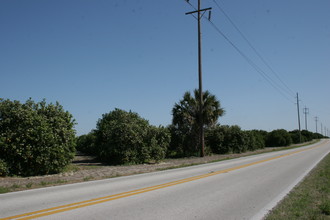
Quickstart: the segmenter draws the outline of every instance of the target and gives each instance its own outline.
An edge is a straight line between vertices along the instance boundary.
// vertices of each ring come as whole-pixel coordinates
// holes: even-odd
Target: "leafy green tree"
[[[220,154],[225,154],[231,152],[231,148],[230,150],[228,145],[227,147],[224,142],[225,142],[225,136],[229,127],[230,126],[223,126],[217,125],[210,129],[206,132],[206,143],[211,149],[213,153]]]
[[[56,173],[60,172],[73,159],[75,152],[75,134],[74,127],[75,123],[71,114],[63,109],[59,103],[46,105],[45,99],[42,102],[36,103],[30,99],[23,104],[18,101],[13,101],[0,99],[0,158],[7,167],[9,174],[25,176],[40,175]]]
[[[313,139],[321,139],[325,137],[321,134],[319,133],[318,133],[313,133]]]
[[[265,148],[266,146],[266,139],[268,135],[268,132],[264,130],[259,130],[253,129],[255,130],[252,130],[253,135],[255,136],[257,145],[258,145],[257,149]]]
[[[170,139],[170,135],[167,129],[160,127],[159,128],[149,125],[148,121],[140,117],[137,113],[123,111],[125,110],[116,109],[115,110],[102,116],[97,123],[96,134],[97,139],[96,141],[99,148],[98,155],[101,160],[107,163],[114,164],[136,164],[153,161],[157,161],[163,159],[165,156]]]
[[[268,134],[266,141],[266,146],[269,147],[288,146],[292,144],[292,139],[290,135],[286,130],[282,129],[276,129],[278,130],[274,130]]]
[[[228,147],[232,153],[241,153],[246,151],[247,149],[247,137],[240,127],[236,125],[232,126],[227,126],[224,142],[224,145]]]
[[[306,141],[312,141],[313,139],[313,133],[307,130],[302,130],[301,133],[304,137]]]
[[[169,145],[171,138],[170,131],[166,128],[161,126],[157,127],[153,126],[150,126],[146,140],[147,145],[148,149],[148,153],[149,155],[145,157],[148,158],[148,161],[151,162],[153,161],[156,162],[163,160],[165,158]],[[145,158],[141,158],[141,160],[146,160]]]
[[[4,160],[0,159],[0,177],[2,176],[6,176],[10,173],[9,172],[7,164]]]
[[[256,130],[253,130],[249,131],[245,131],[247,138],[247,148],[249,151],[253,151],[259,149],[261,149],[265,147],[265,139],[261,132]]]
[[[306,141],[306,138],[301,131],[300,133],[299,130],[292,130],[294,131],[290,131],[289,133],[291,137],[293,143],[295,144],[302,143]]]
[[[255,130],[249,131],[244,131],[237,125],[233,126],[223,125],[224,126],[217,125],[211,129],[210,128],[206,134],[206,140],[207,144],[211,149],[213,153],[221,154],[232,153],[241,153],[247,151],[247,150],[252,151],[265,147],[265,140],[264,136],[268,132]]]
[[[224,114],[224,110],[220,106],[220,101],[217,100],[216,96],[212,95],[208,90],[203,93],[202,119],[200,116],[200,109],[199,90],[195,89],[193,96],[190,92],[186,92],[180,102],[175,104],[172,110],[173,117],[171,131],[173,139],[179,141],[176,143],[170,143],[177,146],[171,148],[177,147],[185,156],[196,155],[198,154],[198,146],[200,146],[199,134],[199,130],[201,126],[201,123],[203,123],[203,128],[207,129],[217,124],[218,118]]]
[[[90,155],[97,155],[99,149],[97,147],[96,138],[96,133],[94,130],[89,133],[84,135],[79,136],[77,139],[77,144],[76,148],[77,150]]]

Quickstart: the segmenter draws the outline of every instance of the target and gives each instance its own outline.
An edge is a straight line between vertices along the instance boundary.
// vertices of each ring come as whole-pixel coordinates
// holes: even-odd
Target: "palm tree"
[[[220,101],[218,101],[215,95],[213,95],[208,91],[203,92],[202,119],[200,116],[200,98],[199,90],[195,89],[194,92],[194,96],[193,98],[190,92],[185,92],[183,99],[179,103],[175,103],[174,107],[172,110],[173,117],[172,122],[175,128],[179,130],[181,134],[186,134],[189,140],[185,144],[192,144],[193,149],[197,150],[200,144],[200,154],[203,158],[204,154],[204,150],[203,146],[204,138],[203,136],[200,141],[199,134],[200,129],[206,129],[213,126],[217,124],[218,118],[225,113],[224,109],[220,107]]]

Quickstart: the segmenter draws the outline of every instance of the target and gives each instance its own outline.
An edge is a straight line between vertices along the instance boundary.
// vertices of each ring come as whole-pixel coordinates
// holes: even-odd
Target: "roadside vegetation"
[[[73,128],[75,123],[71,114],[63,109],[59,103],[53,104],[48,104],[44,101],[37,103],[30,99],[23,103],[17,101],[13,101],[0,99],[0,176],[12,175],[21,176],[31,176],[51,174],[57,173],[63,171],[67,165],[69,165],[75,154],[75,132]]]
[[[238,126],[221,125],[217,120],[226,113],[217,98],[208,91],[204,91],[203,112],[202,119],[200,118],[199,111],[198,91],[196,89],[193,94],[186,92],[181,100],[174,104],[172,111],[173,118],[172,123],[166,127],[150,125],[148,121],[134,112],[117,109],[104,114],[96,123],[96,128],[87,134],[76,137],[74,129],[75,122],[71,114],[63,109],[59,103],[53,104],[47,104],[45,100],[37,103],[30,99],[25,103],[0,99],[0,176],[33,176],[60,173],[70,168],[70,164],[77,150],[89,155],[93,155],[102,163],[111,165],[150,164],[157,163],[167,158],[177,158],[196,157],[202,154],[199,147],[198,129],[202,121],[205,132],[205,155],[219,154],[242,153],[270,147],[288,146],[325,137],[320,134],[302,130],[301,134],[296,130],[290,132],[280,129],[269,132],[261,130],[244,131]]]
[[[261,130],[250,130],[246,131],[237,126],[220,125],[218,120],[225,112],[216,97],[207,91],[203,93],[204,100],[203,113],[203,120],[199,120],[199,95],[196,89],[193,94],[187,91],[179,102],[174,104],[172,111],[173,118],[172,124],[165,127],[157,127],[149,125],[148,121],[140,117],[137,113],[116,109],[102,116],[97,123],[96,129],[87,134],[77,138],[77,150],[89,154],[96,156],[105,163],[110,164],[130,164],[153,163],[158,162],[167,158],[173,158],[196,157],[200,155],[199,142],[199,132],[198,132],[200,121],[203,121],[203,125],[205,132],[205,155],[220,154],[242,153],[270,147],[280,147],[312,141],[314,139],[320,139],[325,137],[320,134],[303,130],[300,134],[298,130],[288,132],[283,129],[279,129],[269,132]]]
[[[318,165],[317,167],[313,169],[307,177],[297,186],[267,215],[266,220],[291,219],[304,219],[308,220],[312,219],[319,220],[326,219],[330,219],[330,154],[328,154]]]

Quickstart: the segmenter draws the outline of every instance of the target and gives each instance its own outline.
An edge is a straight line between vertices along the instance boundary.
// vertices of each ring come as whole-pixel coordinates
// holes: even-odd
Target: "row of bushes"
[[[212,129],[206,133],[206,144],[210,147],[212,152],[217,154],[234,153],[240,153],[248,151],[252,151],[266,147],[265,146],[265,132],[256,130],[250,131],[245,131],[241,130],[239,126],[217,126],[213,129]]]
[[[48,104],[44,101],[36,103],[30,99],[25,103],[0,99],[0,176],[11,175],[28,176],[50,174],[61,172],[73,159],[77,144],[77,149],[88,154],[96,155],[101,161],[111,164],[135,164],[156,162],[168,157],[182,157],[198,155],[198,140],[194,126],[182,126],[186,130],[179,129],[179,126],[171,125],[167,127],[157,127],[150,125],[148,121],[142,118],[136,113],[116,109],[102,116],[97,123],[96,129],[87,134],[76,138],[74,128],[75,123],[71,114],[63,109],[59,103],[53,104]],[[206,153],[211,154],[238,153],[255,150],[260,148],[278,146],[286,146],[301,141],[307,141],[318,138],[323,138],[323,135],[303,131],[300,136],[298,131],[288,132],[284,130],[275,130],[270,132],[254,130],[250,131],[243,131],[237,126],[221,126],[217,124],[206,127],[205,135]]]
[[[289,132],[283,129],[279,129],[269,132],[262,130],[253,130],[243,131],[239,126],[217,125],[215,127],[209,128],[206,132],[205,139],[207,151],[209,153],[223,154],[230,153],[239,153],[261,149],[267,147],[272,147],[287,146],[294,144],[310,141],[316,139],[324,138],[324,136],[320,134],[310,132],[304,129],[300,134],[298,130],[291,131]],[[172,142],[171,142],[168,155],[177,157],[197,155],[194,150],[189,151],[189,147],[185,147],[185,143],[181,141],[174,129],[170,127],[172,138]]]
[[[134,164],[158,161],[168,157],[175,157],[198,156],[198,151],[191,142],[198,141],[195,136],[183,135],[175,126],[161,127],[157,127],[149,125],[148,121],[140,117],[135,113],[117,109],[105,115],[97,123],[97,128],[88,134],[80,136],[77,141],[77,149],[88,154],[92,154],[97,156],[104,162],[112,164]],[[294,143],[298,143],[300,138],[299,131],[294,131],[288,132],[284,129],[280,129],[270,132],[259,130],[244,131],[238,126],[217,125],[206,130],[205,136],[206,154],[216,153],[214,154],[240,153],[248,151],[252,151],[263,148],[268,147],[288,146]],[[313,139],[323,138],[322,135],[306,131],[301,131],[301,141],[309,141]]]
[[[251,151],[265,147],[265,137],[268,132],[262,131],[244,131],[238,126],[224,126],[216,125],[216,126],[206,129],[205,136],[206,154],[217,153],[215,154],[235,153],[239,153],[247,151]],[[171,132],[171,140],[170,147],[168,151],[168,156],[173,157],[198,156],[198,150],[190,147],[192,146],[191,141],[199,141],[192,137],[183,135],[182,134],[179,129],[178,129],[173,126],[169,126],[168,128]]]

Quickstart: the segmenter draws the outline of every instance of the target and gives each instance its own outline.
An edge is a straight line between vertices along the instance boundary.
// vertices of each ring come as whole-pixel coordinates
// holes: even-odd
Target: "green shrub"
[[[299,130],[292,130],[294,131],[290,131],[289,133],[291,137],[292,141],[292,143],[296,144],[306,142],[307,140],[308,139],[304,136],[302,130],[300,133]]]
[[[314,134],[313,133],[306,130],[302,130],[301,132],[302,136],[304,136],[305,141],[312,141],[314,137],[313,138]]]
[[[28,176],[50,174],[59,172],[73,159],[75,152],[75,140],[74,121],[71,114],[63,109],[59,103],[47,105],[45,101],[36,103],[30,99],[23,104],[18,101],[13,101],[0,99],[0,159],[4,161],[7,165],[8,169],[10,175]]]
[[[226,131],[224,141],[224,145],[227,146],[230,151],[234,153],[239,153],[246,152],[247,150],[247,138],[245,133],[241,129],[239,126],[233,125],[235,126],[228,126],[228,130],[227,128]]]
[[[96,141],[100,148],[98,154],[99,158],[106,163],[115,164],[136,164],[163,159],[169,142],[169,133],[163,128],[157,128],[149,125],[148,121],[142,118],[137,113],[122,111],[124,110],[116,109],[113,111],[103,115],[102,119],[98,120],[96,132],[97,139]]]
[[[261,149],[265,147],[265,139],[262,133],[262,132],[255,130],[251,130],[253,131],[245,131],[247,138],[247,147],[249,151],[253,151],[259,149]]]
[[[198,131],[188,128],[181,127],[173,125],[170,125],[169,128],[171,135],[171,139],[170,144],[167,155],[169,157],[177,158],[181,157],[198,156],[199,154],[198,146],[199,140]]]
[[[149,151],[150,153],[150,160],[159,161],[165,158],[169,145],[171,138],[170,132],[167,128],[163,127],[159,126],[161,127],[150,126],[147,139],[146,142],[147,142],[150,149]]]
[[[97,148],[96,139],[97,138],[96,135],[95,131],[91,131],[91,132],[85,135],[82,135],[77,138],[77,143],[76,148],[77,150],[90,155],[97,155],[99,149]]]
[[[318,133],[314,133],[306,130],[302,130],[301,133],[301,142],[304,143],[302,142],[312,141],[314,139],[318,139],[325,138],[324,136]],[[289,132],[291,136],[292,140],[292,142],[296,144],[299,143],[300,143],[300,139],[299,130],[294,130]]]
[[[221,154],[230,153],[241,153],[247,151],[247,150],[252,151],[265,147],[265,137],[268,132],[259,130],[261,131],[256,130],[248,131],[244,131],[238,126],[222,126],[218,125],[210,129],[206,133],[206,143],[211,149],[213,153]]]
[[[290,135],[286,130],[282,129],[276,129],[278,130],[274,130],[267,135],[266,144],[267,147],[275,147],[284,146],[288,146],[292,144],[292,139]]]
[[[324,138],[324,136],[318,133],[313,133],[313,139],[320,139]]]
[[[229,153],[230,151],[231,150],[227,147],[229,146],[224,146],[225,133],[226,127],[218,125],[213,128],[208,130],[206,133],[205,137],[206,143],[211,149],[213,153],[222,154]]]
[[[246,132],[242,131],[240,127],[238,126],[220,126],[218,125],[208,131],[206,135],[206,141],[207,143],[210,147],[213,153],[221,154],[230,153],[239,153],[244,152],[248,150],[248,136]]]
[[[7,164],[4,160],[0,159],[0,176],[7,176],[9,173]]]

